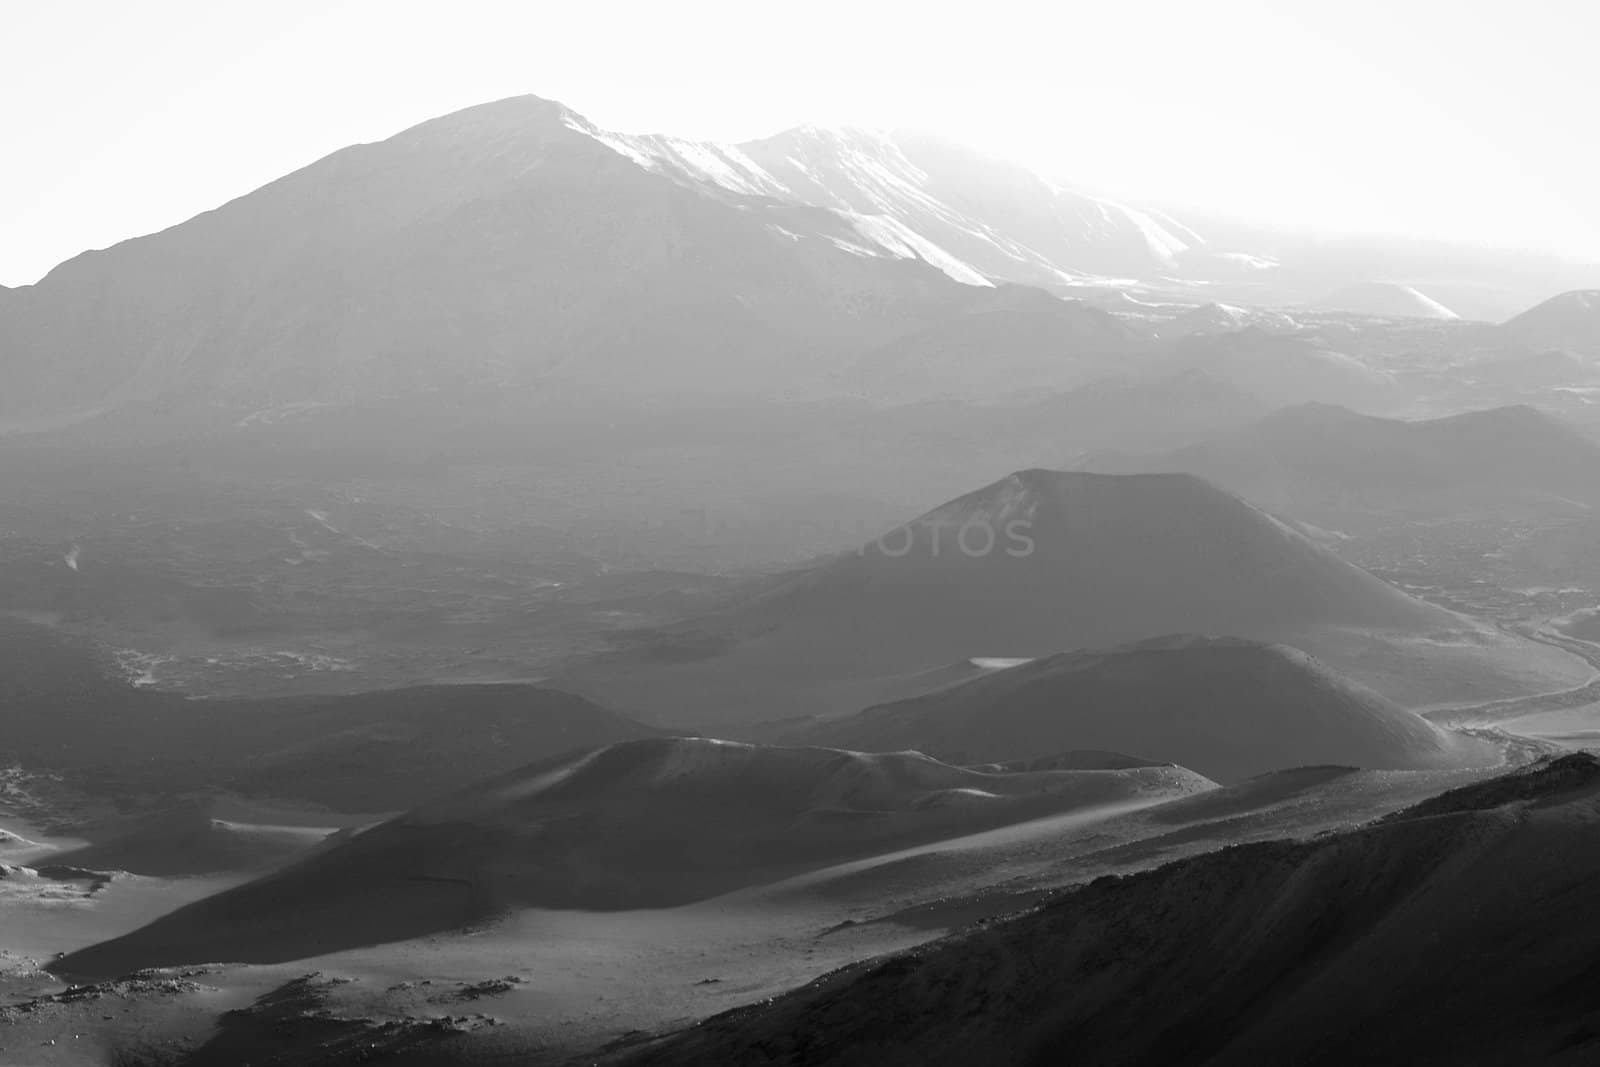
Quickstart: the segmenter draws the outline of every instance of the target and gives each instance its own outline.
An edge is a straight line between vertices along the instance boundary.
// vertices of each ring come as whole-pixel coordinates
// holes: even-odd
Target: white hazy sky
[[[1189,204],[1322,230],[1405,233],[1535,248],[1600,261],[1600,4],[1592,0],[1163,0],[1037,3],[691,2],[636,4],[470,0],[425,5],[374,0],[114,0],[4,1],[0,68],[0,284],[25,284],[75,253],[173,224],[349,143],[376,140],[438,113],[525,91],[560,100],[608,128],[744,140],[804,122],[928,127],[1031,164],[1053,175],[1133,199]]]

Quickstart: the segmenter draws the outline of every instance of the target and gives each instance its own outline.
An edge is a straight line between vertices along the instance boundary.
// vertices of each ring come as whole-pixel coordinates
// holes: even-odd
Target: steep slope
[[[5,342],[7,385],[0,416],[83,410],[136,401],[262,407],[425,394],[449,399],[530,398],[599,388],[609,395],[777,392],[815,385],[844,357],[953,312],[987,284],[971,270],[947,263],[969,286],[928,264],[939,252],[902,228],[714,185],[674,168],[551,101],[519,96],[433,119],[379,143],[352,146],[179,226],[67,261],[37,284],[7,293],[0,336]]]
[[[1210,480],[1273,512],[1321,524],[1342,525],[1380,517],[1468,514],[1479,510],[1539,507],[1570,511],[1600,506],[1600,446],[1555,416],[1524,406],[1504,407],[1430,420],[1409,421],[1364,415],[1331,405],[1315,404],[1277,412],[1245,428],[1211,440],[1157,455],[1107,455],[1091,457],[1084,466],[1101,472],[1184,471]]]
[[[850,553],[822,562],[681,628],[642,636],[633,648],[588,664],[557,682],[612,706],[680,723],[746,723],[788,715],[851,711],[893,698],[884,682],[971,657],[1035,657],[1077,648],[1108,646],[1178,632],[1232,635],[1293,644],[1404,703],[1442,701],[1452,692],[1580,684],[1591,673],[1572,657],[1504,636],[1408,596],[1314,544],[1295,530],[1227,493],[1187,474],[1115,476],[1030,469],[952,501]]]
[[[1600,356],[1600,290],[1577,290],[1556,296],[1514,317],[1501,325],[1498,332],[1504,338],[1522,347],[1534,349],[1556,348],[1590,356]]]
[[[1449,732],[1334,673],[1295,649],[1232,638],[1178,637],[1100,651],[1057,654],[985,676],[936,693],[870,709],[813,731],[812,742],[871,751],[917,750],[950,762],[998,762],[1072,748],[1106,749],[1174,761],[1224,783],[1299,765],[1332,764],[1378,769],[1446,766],[1499,759],[1493,747]]]
[[[816,748],[771,748],[702,739],[672,739],[621,743],[566,761],[526,768],[408,813],[276,874],[194,904],[125,937],[76,953],[58,965],[67,974],[113,974],[144,966],[222,959],[257,961],[285,960],[457,928],[522,906],[610,910],[681,903],[838,861],[1051,814],[1106,805],[1151,804],[1215,787],[1195,773],[1166,765],[1113,770],[989,773],[955,768],[913,753],[874,756]]]
[[[1417,318],[1447,320],[1459,318],[1456,312],[1411,286],[1390,282],[1369,282],[1348,286],[1326,295],[1316,302],[1317,306],[1328,309],[1384,318]]]
[[[1588,888],[1600,874],[1600,763],[1580,754],[1517,773],[1511,789],[1468,788],[1442,807],[1430,805],[1370,827],[1313,842],[1244,845],[1125,878],[1104,877],[1029,914],[903,954],[845,969],[774,1001],[734,1011],[613,1060],[627,1063],[824,1064],[1034,1063],[1203,1064],[1586,1064],[1600,1055],[1600,1013],[1590,993],[1600,938]]]

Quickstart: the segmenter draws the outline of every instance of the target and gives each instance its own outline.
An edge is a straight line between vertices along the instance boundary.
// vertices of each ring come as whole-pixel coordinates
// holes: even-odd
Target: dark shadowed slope
[[[869,682],[928,670],[970,657],[1035,657],[1077,648],[1102,647],[1178,632],[1233,635],[1294,644],[1403,703],[1443,701],[1452,692],[1582,684],[1593,672],[1571,657],[1499,635],[1415,599],[1320,548],[1292,528],[1191,475],[1110,476],[1033,470],[1020,472],[936,509],[860,550],[821,563],[691,626],[649,635],[635,647],[591,663],[558,682],[611,706],[677,723],[749,723],[788,715],[853,711],[896,695]],[[1451,633],[1450,650],[1394,642]]]
[[[656,735],[658,731],[566,693],[517,684],[414,687],[349,695],[250,700],[188,700],[179,695],[136,688],[109,675],[86,649],[47,630],[9,621],[0,624],[0,760],[36,771],[55,771],[86,791],[141,796],[221,789],[323,804],[349,812],[396,811],[528,762],[622,740]]]
[[[1558,418],[1527,406],[1503,407],[1437,419],[1410,421],[1369,416],[1331,405],[1311,404],[1274,413],[1250,426],[1193,446],[1155,455],[1105,455],[1090,458],[1088,468],[1108,473],[1183,471],[1203,477],[1277,513],[1330,525],[1388,516],[1460,514],[1487,508],[1542,506],[1571,510],[1600,504],[1600,446]]]
[[[1104,878],[1019,918],[896,957],[846,969],[771,1003],[729,1013],[620,1060],[641,1064],[830,1064],[1113,1063],[1129,1065],[1384,1064],[1590,1064],[1600,1058],[1600,1003],[1593,994],[1600,938],[1591,889],[1600,877],[1600,765],[1590,756],[1571,756],[1517,773],[1510,789],[1474,787],[1378,825],[1305,844],[1271,843],[1233,848],[1125,878]]]
[[[812,742],[869,751],[917,750],[950,762],[1002,761],[1073,748],[1105,749],[1170,760],[1225,783],[1274,770],[1310,764],[1338,764],[1376,769],[1440,767],[1498,760],[1494,747],[1441,729],[1366,688],[1341,677],[1295,649],[1232,638],[1177,637],[1101,651],[1066,653],[1039,659],[931,694],[879,707],[816,728]]]
[[[624,742],[572,760],[525,769],[409,813],[276,874],[192,905],[125,937],[75,954],[60,964],[63,973],[111,974],[151,965],[212,960],[281,961],[456,928],[519,906],[615,909],[682,903],[826,864],[1057,813],[1106,805],[1154,803],[1214,787],[1212,782],[1179,767],[986,773],[949,766],[917,754],[868,755],[827,749],[760,747],[703,739]]]

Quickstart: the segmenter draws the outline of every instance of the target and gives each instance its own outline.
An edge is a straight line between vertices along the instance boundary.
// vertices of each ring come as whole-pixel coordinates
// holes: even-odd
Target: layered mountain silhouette
[[[1229,243],[1283,244],[1285,235],[1223,225],[1219,244],[1165,213],[1087,193],[931,134],[803,127],[737,146],[604,130],[557,102],[524,95],[434,118],[377,143],[354,145],[172,228],[67,260],[36,284],[0,291],[0,344],[7,380],[0,417],[12,429],[152,404],[167,419],[195,410],[241,412],[316,405],[388,404],[407,396],[484,406],[550,402],[855,395],[862,358],[882,345],[956,319],[968,345],[1016,345],[1015,337],[960,320],[996,282],[1125,299],[1128,283],[1180,294],[1215,291],[1200,279],[1240,279],[1239,293],[1273,302],[1304,297],[1303,286],[1350,277],[1396,249],[1342,248],[1289,239],[1298,267]],[[1332,305],[1380,315],[1449,317],[1450,311],[1409,287],[1380,283],[1347,290]],[[1503,285],[1518,271],[1494,256],[1431,251],[1419,260]],[[1104,356],[1103,321],[1085,337],[1048,334],[1052,357]],[[1211,333],[1220,311],[1213,309],[1176,329]],[[1046,354],[1030,347],[1017,366],[1035,368]],[[1257,326],[1284,327],[1280,316],[1251,315]],[[1548,334],[1532,320],[1507,330]],[[1593,344],[1578,325],[1575,344]]]
[[[1204,373],[1247,391],[1271,407],[1318,401],[1340,403],[1370,410],[1392,404],[1397,385],[1392,375],[1337,349],[1324,338],[1300,333],[1288,333],[1253,323],[1231,333],[1197,332],[1174,340],[1164,358],[1172,370]]]
[[[751,746],[697,737],[623,743],[505,775],[366,831],[289,868],[184,908],[122,938],[73,954],[58,965],[65,974],[118,974],[144,966],[213,960],[278,961],[458,928],[514,908],[535,906],[608,910],[682,903],[838,861],[1048,815],[1107,805],[1152,804],[1216,787],[1200,775],[1174,766],[1140,766],[1111,770],[974,771],[947,765],[915,753],[872,755],[826,749]]]
[[[1520,505],[1582,511],[1600,504],[1600,446],[1557,417],[1528,406],[1504,407],[1435,419],[1410,421],[1363,415],[1334,405],[1314,404],[1278,411],[1248,426],[1201,443],[1154,455],[1097,455],[1086,461],[1086,468],[1107,473],[1186,471],[1216,483],[1275,513],[1317,523],[1337,525],[1378,517],[1465,514]]]
[[[660,731],[563,692],[523,684],[418,686],[353,694],[262,699],[190,699],[181,694],[134,687],[108,674],[84,647],[39,628],[8,621],[0,625],[0,710],[6,725],[0,737],[0,758],[94,792],[173,795],[223,790],[319,804],[350,812],[396,811],[524,763],[614,742],[657,735]]]
[[[1435,727],[1425,719],[1340,676],[1293,648],[1233,638],[1173,637],[1108,650],[1057,654],[989,674],[932,694],[874,708],[815,730],[814,742],[870,751],[917,750],[950,762],[1000,762],[1073,747],[1116,751],[1171,760],[1223,783],[1300,765],[1336,764],[1376,769],[1450,766],[1499,759],[1493,747]]]
[[[1572,755],[1449,794],[1366,828],[1306,843],[1277,842],[1236,847],[1131,876],[1101,878],[1032,912],[896,956],[855,965],[773,1001],[730,1012],[614,1059],[631,1064],[738,1064],[1113,1063],[1135,1065],[1362,1064],[1585,1064],[1600,1056],[1600,1012],[1589,994],[1600,935],[1587,890],[1600,873],[1600,766],[1590,755]]]
[[[71,258],[39,282],[0,293],[0,347],[8,380],[0,420],[24,429],[116,410],[156,410],[164,420],[216,409],[244,416],[266,409],[392,404],[407,397],[467,405],[481,419],[497,406],[702,402],[714,396],[927,398],[982,382],[990,392],[1076,385],[1137,344],[1114,318],[1078,306],[1019,318],[1014,296],[993,297],[995,283],[1124,296],[1128,278],[1161,288],[1243,271],[1255,290],[1280,267],[1274,258],[1222,250],[1171,216],[1074,190],[1019,166],[926,134],[802,128],[738,146],[606,131],[555,101],[524,95],[435,118],[380,142],[351,146],[171,229]],[[1302,349],[1237,356],[1265,377],[1258,392],[1272,404],[1320,397],[1353,404],[1384,383],[1356,360]],[[1449,314],[1412,289],[1385,285],[1343,306],[1398,315]],[[1240,311],[1217,305],[1173,327],[1179,333],[1212,333]],[[1270,373],[1281,363],[1322,375],[1286,398]],[[1266,333],[1289,328],[1281,316],[1251,312],[1247,320]],[[1351,269],[1339,258],[1314,272]]]
[[[434,119],[375,144],[352,146],[179,226],[65,262],[37,284],[7,294],[0,329],[9,383],[0,414],[85,410],[137,401],[202,402],[254,408],[295,403],[354,401],[421,393],[448,399],[604,389],[609,393],[695,395],[816,387],[844,356],[956,312],[988,282],[953,266],[967,286],[932,265],[939,252],[904,228],[713,185],[597,128],[558,103],[520,96]]]
[[[1201,479],[1183,473],[1122,476],[1029,469],[958,498],[860,548],[767,585],[688,625],[642,635],[632,647],[584,666],[558,682],[623,710],[681,723],[736,723],[789,715],[847,711],[926,690],[920,672],[974,657],[1035,657],[1183,632],[1244,637],[1293,644],[1406,704],[1464,698],[1460,692],[1554,688],[1587,680],[1589,670],[1564,654],[1509,637],[1409,596],[1319,547],[1295,529]]]

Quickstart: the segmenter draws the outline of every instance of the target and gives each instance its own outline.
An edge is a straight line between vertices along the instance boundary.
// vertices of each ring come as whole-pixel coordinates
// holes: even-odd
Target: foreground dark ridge
[[[619,1053],[615,1062],[634,1064],[871,1064],[1076,1063],[1253,1065],[1267,1063],[1591,1064],[1600,1059],[1600,1003],[1594,996],[1600,941],[1592,890],[1600,873],[1600,762],[1586,753],[1538,763],[1506,777],[1443,795],[1392,819],[1311,843],[1277,842],[1237,847],[1132,876],[1102,878],[1030,914],[891,958],[847,968],[773,1002],[732,1012],[644,1048]]]

